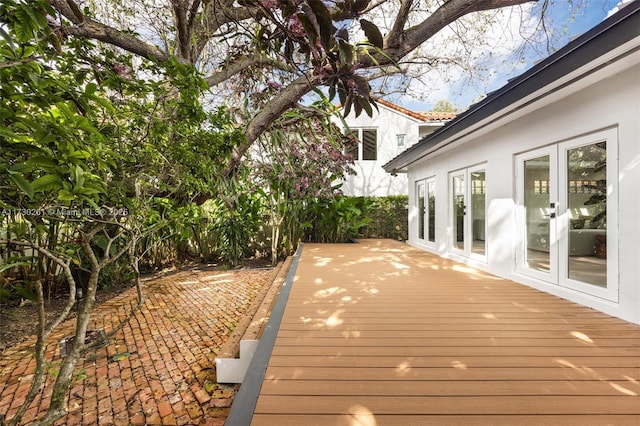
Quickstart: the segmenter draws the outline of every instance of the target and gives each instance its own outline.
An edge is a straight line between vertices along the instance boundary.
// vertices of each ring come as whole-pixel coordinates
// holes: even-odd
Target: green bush
[[[310,224],[306,231],[304,240],[310,242],[338,243],[347,242],[355,238],[388,238],[403,241],[408,239],[408,211],[406,207],[408,202],[408,196],[366,197],[348,197],[344,196],[330,201],[319,201],[310,206],[307,210],[305,221]]]
[[[310,225],[306,230],[305,237],[305,241],[311,242],[330,243],[343,243],[348,242],[359,236],[360,230],[370,222],[368,214],[371,203],[370,199],[362,198],[340,196],[328,201],[319,201],[310,206],[307,210],[307,216],[306,220]]]
[[[359,236],[362,238],[388,238],[403,241],[408,240],[408,196],[404,195],[396,195],[398,196],[375,197],[369,197],[371,204],[368,210],[367,214],[370,221],[365,227],[361,228]]]

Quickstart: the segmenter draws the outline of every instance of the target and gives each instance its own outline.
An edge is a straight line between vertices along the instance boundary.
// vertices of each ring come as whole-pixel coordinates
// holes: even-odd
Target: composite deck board
[[[359,380],[341,381],[337,383],[324,380],[313,380],[299,381],[282,380],[265,382],[261,391],[263,395],[283,395],[295,394],[301,396],[359,396],[365,393],[370,396],[420,396],[424,397],[439,396],[475,396],[479,395],[490,396],[540,396],[561,395],[568,396],[572,395],[593,396],[601,395],[612,396],[619,396],[622,389],[626,389],[627,381],[609,382],[597,380],[574,382],[564,380],[560,381],[538,380],[470,381],[458,381],[450,380],[430,381],[426,387],[424,382],[407,380],[399,381],[373,381]]]
[[[632,392],[637,394],[638,388],[637,377],[638,367],[604,367],[594,368],[587,366],[564,367],[560,365],[548,368],[500,367],[492,368],[480,367],[464,369],[453,365],[447,368],[429,367],[411,367],[409,363],[384,367],[363,367],[355,365],[348,368],[337,368],[325,367],[317,368],[292,366],[284,367],[269,367],[266,372],[266,378],[272,380],[329,380],[335,382],[337,387],[341,381],[362,380],[379,380],[396,381],[413,380],[424,381],[426,386],[430,380],[482,380],[486,381],[499,380],[570,380],[574,381],[587,380],[597,380],[618,381],[628,377]],[[640,406],[640,401],[636,399],[635,404]]]
[[[277,337],[276,345],[317,346],[333,346],[338,347],[395,346],[399,345],[406,346],[410,345],[417,346],[530,346],[547,346],[551,347],[564,346],[571,346],[580,347],[583,343],[571,338],[548,338],[486,337],[434,338],[414,338],[410,337],[390,338],[381,337],[375,338],[353,338],[349,339],[341,338],[318,337],[313,339]],[[625,346],[635,348],[640,351],[640,346],[637,339],[612,339],[598,339],[597,345],[602,348],[607,347]]]
[[[636,425],[638,420],[636,415],[620,415],[616,414],[602,415],[550,415],[546,414],[524,415],[463,415],[459,414],[454,416],[434,415],[375,415],[365,412],[363,413],[346,413],[338,416],[334,415],[282,415],[260,414],[254,415],[252,425],[257,426],[277,425],[282,426],[322,426],[333,425],[348,426],[373,425],[396,426],[424,426],[428,425],[439,426],[532,426],[549,425],[582,426],[625,425]]]
[[[619,414],[640,415],[640,404],[630,404],[630,396],[562,396],[558,395],[538,396],[459,396],[430,397],[414,396],[344,396],[337,398],[330,396],[295,396],[288,398],[282,398],[278,395],[263,395],[255,411],[268,414],[279,414],[293,406],[298,414],[318,415],[328,413],[338,415],[347,412],[353,406],[376,407],[375,413],[384,414],[430,415],[485,414],[493,415],[526,414],[532,415],[542,412],[549,414]]]
[[[358,328],[351,329],[341,330],[280,330],[279,337],[284,339],[289,338],[314,340],[318,338],[328,339],[349,340],[355,338],[362,339],[369,338],[398,339],[413,338],[417,339],[466,338],[491,338],[495,337],[508,338],[520,338],[524,335],[528,338],[565,338],[569,336],[581,341],[590,340],[594,341],[624,339],[626,342],[640,344],[640,337],[636,330],[618,330],[614,333],[608,330],[591,330],[586,334],[582,332],[562,330],[455,330],[373,330],[369,331]],[[358,332],[351,335],[350,331]],[[570,333],[581,333],[576,335]]]
[[[569,359],[563,359],[558,357],[540,356],[485,356],[467,355],[463,357],[442,356],[438,357],[386,356],[374,355],[346,356],[342,354],[338,356],[277,356],[269,363],[273,367],[288,367],[293,365],[301,367],[325,367],[344,368],[356,366],[363,367],[386,367],[390,365],[403,365],[408,364],[414,367],[448,368],[453,366],[464,369],[482,367],[555,367],[562,366],[571,368],[588,365],[590,367],[606,367],[611,366],[612,360],[600,356],[583,357],[573,356]],[[640,356],[616,356],[615,365],[619,367],[631,367],[640,368]]]
[[[603,348],[597,347],[577,347],[573,346],[561,347],[525,347],[521,346],[505,347],[468,347],[462,343],[456,347],[418,347],[409,345],[392,347],[387,346],[381,347],[343,347],[338,350],[334,347],[316,346],[276,346],[273,351],[273,356],[292,356],[320,355],[331,356],[359,356],[363,357],[378,356],[411,356],[416,357],[439,356],[461,357],[466,356],[492,356],[496,357],[525,356],[550,356],[561,357],[598,356],[604,359],[622,356],[638,356],[638,348],[624,346]]]
[[[391,241],[365,240],[358,244],[328,245],[305,244],[252,419],[252,425],[461,425],[600,425],[605,424],[640,425],[640,327],[582,306]]]

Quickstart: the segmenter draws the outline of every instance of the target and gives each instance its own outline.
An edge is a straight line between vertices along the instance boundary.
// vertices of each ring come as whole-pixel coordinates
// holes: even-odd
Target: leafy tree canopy
[[[474,46],[484,43],[485,30],[497,19],[491,11],[523,4],[528,0],[461,0],[417,2],[413,0],[391,0],[376,2],[368,0],[343,0],[330,2],[315,0],[171,0],[157,1],[145,0],[86,2],[82,8],[72,0],[50,0],[57,13],[51,18],[51,27],[62,37],[77,37],[98,40],[120,54],[124,52],[161,63],[173,57],[177,63],[195,65],[204,76],[213,94],[232,102],[232,111],[243,125],[246,141],[235,150],[229,168],[236,166],[252,144],[286,111],[296,106],[304,96],[318,88],[323,88],[349,111],[370,113],[374,104],[370,84],[372,78],[380,82],[398,71],[405,77],[412,67],[433,67],[439,64],[462,64],[466,59],[462,55],[433,56],[434,51],[440,52],[435,36],[448,26],[470,17],[453,35],[466,43],[465,52],[474,52]],[[253,101],[271,84],[281,89],[257,103]],[[137,74],[137,61],[132,59],[125,72]]]

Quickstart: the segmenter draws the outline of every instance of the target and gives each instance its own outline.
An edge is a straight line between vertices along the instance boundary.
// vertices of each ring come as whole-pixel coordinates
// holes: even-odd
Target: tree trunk
[[[76,365],[85,348],[86,333],[94,303],[98,284],[98,279],[101,268],[99,264],[92,265],[91,272],[88,284],[87,293],[77,317],[75,337],[71,352],[66,356],[62,364],[53,388],[50,406],[44,418],[33,424],[49,426],[63,416],[68,413],[67,400],[67,396],[72,383]]]
[[[46,369],[45,346],[45,341],[48,334],[45,328],[46,323],[44,303],[44,293],[42,283],[39,279],[36,284],[36,288],[38,300],[38,315],[37,338],[35,349],[36,369],[33,381],[24,402],[19,410],[8,424],[11,426],[21,424],[22,417],[40,391],[45,379]],[[1,418],[0,424],[4,424]]]

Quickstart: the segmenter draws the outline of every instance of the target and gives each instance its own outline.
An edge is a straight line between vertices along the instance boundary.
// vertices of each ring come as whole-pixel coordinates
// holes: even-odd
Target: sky
[[[521,61],[516,61],[511,53],[498,54],[488,65],[488,70],[484,75],[483,79],[470,82],[462,78],[446,81],[440,80],[438,76],[434,75],[426,100],[417,100],[408,96],[396,95],[387,99],[401,106],[417,111],[429,110],[437,100],[448,100],[462,111],[467,109],[470,105],[480,100],[484,95],[505,85],[507,80],[523,73],[537,62],[550,54],[545,46],[526,46]],[[554,0],[547,11],[551,23],[556,25],[559,30],[553,42],[553,46],[556,50],[567,44],[572,39],[592,28],[616,11],[620,4],[627,3],[633,0],[582,0],[581,7],[571,16],[571,8],[568,0]],[[501,30],[495,34],[489,34],[488,37],[506,37],[510,39],[499,40],[498,45],[507,45],[510,52],[521,46],[520,41],[510,37]],[[540,2],[533,7],[533,12],[539,15]],[[510,15],[512,19],[517,19],[519,24],[521,18]],[[513,66],[504,66],[512,61]]]

